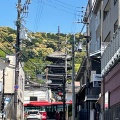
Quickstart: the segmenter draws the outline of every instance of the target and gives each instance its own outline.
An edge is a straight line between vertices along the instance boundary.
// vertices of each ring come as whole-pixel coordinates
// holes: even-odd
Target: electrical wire
[[[1,48],[0,49],[1,50],[5,53],[9,55],[9,53],[8,53],[4,50]]]
[[[3,36],[4,35],[0,32],[1,37],[7,42],[11,45],[13,46],[11,42],[9,42],[9,40]],[[12,52],[14,52],[10,50],[12,49],[10,49],[6,46],[2,46],[4,47],[10,51]],[[1,45],[2,45],[2,44],[1,43]],[[9,52],[9,54],[10,54],[10,53]]]
[[[38,31],[37,30],[39,26],[40,21],[42,14],[44,4],[43,0],[41,0],[42,5],[41,3],[40,5],[40,0],[38,3],[36,15],[34,26],[34,31]]]
[[[50,0],[46,0],[53,4],[59,6],[57,7],[62,7],[66,9],[68,9],[74,11],[74,9],[70,8],[70,7],[59,4]]]
[[[54,0],[65,5],[70,6],[76,8],[77,6],[75,6],[62,2],[58,0]],[[78,7],[78,8],[79,8],[80,7]]]
[[[59,8],[51,4],[49,4],[45,2],[40,1],[42,2],[40,3],[44,3],[44,4],[54,8],[68,13],[73,14],[74,14],[74,13],[64,9]],[[77,13],[76,15],[78,15]],[[38,2],[38,1],[37,0],[37,2]]]
[[[3,38],[10,44],[12,44],[8,41],[10,40],[7,40],[7,37],[6,39],[0,31],[0,34],[2,37]]]

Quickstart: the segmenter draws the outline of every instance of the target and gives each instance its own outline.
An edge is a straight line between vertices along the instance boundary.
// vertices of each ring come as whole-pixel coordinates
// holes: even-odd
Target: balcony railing
[[[107,46],[103,53],[101,57],[101,74],[103,75],[108,71],[109,71],[111,67],[115,65],[115,63],[119,60],[120,56],[120,26],[116,31],[112,39]]]

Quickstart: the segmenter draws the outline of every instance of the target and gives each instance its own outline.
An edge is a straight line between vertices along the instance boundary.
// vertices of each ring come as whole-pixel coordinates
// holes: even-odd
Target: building
[[[66,83],[67,81],[66,80],[71,78],[71,74],[67,74],[66,69],[67,67],[67,70],[71,70],[72,68],[71,64],[70,66],[68,62],[69,61],[71,60],[71,56],[67,55],[64,53],[60,51],[56,51],[51,54],[47,56],[46,60],[50,61],[53,63],[51,64],[46,66],[47,71],[46,74],[46,80],[51,80],[51,83],[48,83],[48,86],[50,86],[52,92],[55,93],[54,96],[56,100],[57,101],[61,101],[63,98],[64,86]],[[67,61],[67,66],[65,62],[65,61]],[[59,97],[61,99],[58,99],[58,95]],[[67,76],[67,79],[64,78]],[[65,81],[65,84],[64,83]]]
[[[103,41],[108,42],[108,44],[106,48],[101,57],[101,73],[103,78],[101,90],[101,117],[105,120],[112,119],[110,120],[116,119],[120,119],[120,96],[119,98],[120,94],[120,84],[119,80],[120,74],[119,69],[120,71],[120,36],[119,38],[120,32],[120,1],[118,0],[104,0],[103,3],[103,11],[102,9],[103,15],[103,38],[102,36]]]
[[[14,117],[14,98],[15,82],[15,55],[6,55],[6,58],[8,58],[10,62],[8,66],[5,68],[4,77],[4,92],[5,102],[4,100],[5,105],[4,108],[5,106],[6,115],[8,119],[13,119]],[[20,119],[24,119],[24,111],[23,113],[24,109],[23,105],[24,101],[24,83],[25,77],[24,72],[22,68],[22,64],[20,64],[19,67],[19,71],[18,86],[17,84],[18,88],[18,92],[17,97],[18,101],[16,102],[18,102],[17,107],[17,117]],[[3,81],[3,71],[4,70],[0,71],[1,76],[0,81]]]
[[[37,85],[35,85],[29,84],[31,85],[27,85],[25,86],[24,99],[24,104],[26,104],[32,101],[48,101],[48,95],[50,96],[51,96],[51,92],[49,92],[49,94],[48,93],[47,88],[41,89],[41,86]]]
[[[119,72],[120,64],[120,37],[119,39],[120,30],[119,25],[120,27],[120,1],[116,0],[89,0],[86,8],[86,12],[83,20],[84,20],[85,24],[87,21],[87,35],[90,36],[89,47],[90,73],[89,84],[87,84],[85,75],[85,71],[88,70],[83,66],[87,66],[86,59],[83,60],[82,66],[79,71],[76,77],[76,80],[80,80],[81,84],[81,86],[80,90],[76,96],[78,97],[76,97],[79,101],[80,102],[76,105],[80,105],[80,109],[88,107],[90,111],[86,111],[89,117],[85,119],[96,120],[109,120],[120,119],[120,113],[119,115],[120,109],[120,97],[119,99],[120,94],[119,90],[120,86],[119,78],[120,74]],[[97,74],[101,75],[101,92],[99,86],[98,88],[94,86],[95,85],[94,78]],[[93,104],[94,112],[93,110],[94,115],[92,115],[91,99],[93,99],[93,95],[95,95],[97,95],[96,100],[94,100],[95,106]],[[86,92],[86,88],[88,88],[88,85],[90,89],[88,91],[90,92]],[[87,100],[90,105],[85,104],[85,100]],[[90,96],[86,95],[86,93],[89,93],[89,95],[92,95],[89,99]],[[101,65],[101,68],[96,67]],[[91,83],[94,83],[92,88]],[[96,94],[92,91],[93,88],[93,91],[96,91]],[[85,113],[85,110],[81,111]],[[81,99],[79,100],[80,95]],[[95,114],[96,112],[97,109],[97,114]],[[93,63],[91,62],[94,61]]]
[[[81,120],[98,120],[98,117],[100,113],[100,106],[97,101],[98,101],[99,95],[101,92],[101,79],[102,81],[101,72],[101,54],[105,48],[104,43],[104,41],[102,41],[102,10],[103,4],[102,0],[88,0],[88,2],[83,20],[83,22],[86,26],[86,31],[87,35],[85,36],[86,40],[86,45],[87,55],[84,59],[83,57],[83,61],[75,78],[76,81],[80,81],[80,89],[78,93],[76,95],[76,110],[78,113],[76,112],[76,116]]]

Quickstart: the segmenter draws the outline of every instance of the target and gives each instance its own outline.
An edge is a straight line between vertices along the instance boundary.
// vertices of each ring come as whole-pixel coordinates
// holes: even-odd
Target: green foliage
[[[27,75],[31,77],[31,79],[36,77],[36,71],[38,75],[39,74],[44,74],[44,70],[46,65],[50,63],[49,61],[46,61],[46,56],[52,53],[58,49],[58,40],[62,41],[61,42],[61,49],[64,53],[65,51],[65,47],[66,35],[67,37],[67,42],[68,40],[67,48],[70,49],[71,49],[71,47],[74,37],[73,35],[69,34],[60,33],[60,35],[58,38],[58,33],[45,33],[38,32],[34,33],[29,33],[28,36],[30,39],[23,40],[21,46],[21,52],[20,57],[22,62],[24,62],[24,69]],[[16,42],[16,30],[13,29],[8,27],[0,27],[0,48],[7,52],[7,53],[11,54],[15,54],[15,48],[13,48],[13,46]],[[81,63],[82,59],[81,57],[85,56],[86,54],[85,52],[77,53],[76,51],[75,56],[75,71],[77,72]],[[78,32],[75,36],[75,41],[79,42],[81,39],[83,43],[86,44],[84,38],[83,40],[83,36],[79,33]],[[5,57],[6,53],[1,50],[0,51],[0,55],[1,57]],[[42,80],[38,80],[38,82],[42,83],[44,81]],[[69,72],[71,72],[70,70]]]
[[[42,80],[37,80],[36,82],[40,84],[45,84],[45,81],[41,79]]]
[[[0,57],[6,58],[4,57],[6,56],[5,51],[4,53],[1,49],[0,51]]]

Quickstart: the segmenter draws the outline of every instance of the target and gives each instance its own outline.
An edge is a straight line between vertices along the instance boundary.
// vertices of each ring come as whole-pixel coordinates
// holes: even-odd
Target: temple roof
[[[45,66],[48,68],[54,68],[61,69],[61,68],[65,69],[65,64],[50,64]],[[67,64],[67,69],[70,68],[68,69],[72,69],[72,66]]]
[[[48,74],[47,77],[48,75],[48,79],[53,80],[57,80],[61,81],[63,79],[63,75],[61,74]],[[67,78],[71,78],[73,76],[71,74],[67,74]],[[45,79],[46,76],[47,75],[43,76]],[[64,75],[65,75],[65,74],[64,73]]]
[[[58,77],[62,77],[66,75],[64,74],[60,74],[56,73],[58,74],[48,74],[48,76],[52,76],[55,77],[53,76]],[[67,74],[67,76],[71,76],[71,74]]]
[[[56,51],[51,54],[47,55],[47,59],[53,58],[57,58],[62,59],[64,60],[66,56],[66,54],[60,51]],[[69,55],[67,55],[67,60],[73,58]]]

